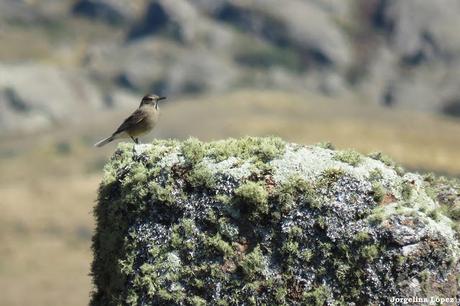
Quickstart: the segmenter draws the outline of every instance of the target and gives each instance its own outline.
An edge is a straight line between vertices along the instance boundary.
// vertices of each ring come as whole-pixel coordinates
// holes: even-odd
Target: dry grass
[[[0,209],[0,289],[0,305],[83,305],[88,303],[91,284],[88,274],[91,261],[90,240],[93,224],[91,212],[94,202],[103,164],[113,151],[115,146],[109,145],[101,149],[96,149],[91,146],[93,142],[109,133],[127,113],[117,111],[95,121],[88,114],[88,123],[81,127],[73,127],[31,136],[12,135],[0,139]],[[415,169],[428,169],[453,175],[460,174],[460,123],[440,117],[432,117],[422,114],[398,113],[375,107],[360,107],[346,101],[339,102],[316,96],[290,95],[278,92],[241,92],[223,97],[207,97],[174,101],[173,96],[165,106],[159,127],[150,137],[170,137],[183,138],[193,136],[206,140],[233,136],[274,134],[289,140],[307,144],[330,141],[340,148],[355,148],[362,152],[383,151],[405,165]]]
[[[99,179],[98,175],[75,177],[52,178],[35,176],[24,180],[3,184],[0,187],[2,213],[0,217],[0,286],[2,290],[0,297],[0,305],[87,305],[90,288],[89,268],[90,262],[90,239],[92,228],[91,208],[95,197],[96,187]]]
[[[3,292],[0,296],[0,305],[35,305],[39,306],[52,305],[84,305],[88,303],[91,286],[91,281],[89,276],[91,259],[90,243],[93,227],[92,208],[97,195],[97,189],[100,178],[100,166],[99,157],[103,152],[91,152],[89,146],[85,146],[78,140],[71,142],[69,152],[65,153],[58,150],[60,146],[45,137],[40,137],[35,144],[33,138],[30,143],[16,144],[12,141],[11,146],[22,148],[14,156],[0,159],[0,166],[3,170],[0,175],[0,205],[2,212],[0,219],[0,284]]]

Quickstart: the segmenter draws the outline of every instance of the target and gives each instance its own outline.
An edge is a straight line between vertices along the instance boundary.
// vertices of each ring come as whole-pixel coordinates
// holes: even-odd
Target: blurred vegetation
[[[245,41],[238,45],[241,47],[236,50],[235,59],[239,64],[253,68],[265,70],[274,67],[281,67],[297,73],[303,72],[304,68],[302,64],[301,56],[296,52],[291,49],[268,45],[261,42],[245,40]]]

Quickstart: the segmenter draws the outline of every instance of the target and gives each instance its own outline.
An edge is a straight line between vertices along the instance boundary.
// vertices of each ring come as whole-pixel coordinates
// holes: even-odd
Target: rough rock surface
[[[92,305],[323,305],[343,304],[354,305],[387,305],[391,297],[418,296],[458,297],[459,250],[458,225],[440,211],[440,203],[457,202],[458,189],[447,187],[437,194],[433,178],[405,172],[379,153],[367,158],[353,151],[335,151],[326,146],[303,146],[286,143],[276,138],[245,138],[203,143],[195,139],[184,141],[156,141],[152,144],[140,145],[122,144],[106,167],[95,212],[97,228],[93,241],[94,259],[92,269],[95,288],[92,297]]]

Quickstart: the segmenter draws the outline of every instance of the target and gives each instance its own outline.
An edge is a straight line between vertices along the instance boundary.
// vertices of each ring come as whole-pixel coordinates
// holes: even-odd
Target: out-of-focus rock
[[[91,19],[108,23],[114,25],[118,25],[134,21],[140,8],[144,1],[114,0],[80,0],[75,3],[71,9],[72,14],[85,17]]]
[[[313,61],[321,65],[345,66],[350,60],[350,48],[334,19],[312,1],[307,2],[298,0],[292,0],[281,7],[277,1],[262,1],[248,2],[240,1],[227,1],[213,11],[214,17],[221,21],[232,24],[236,27],[244,29],[281,47],[292,47],[303,53]]]
[[[33,9],[33,7],[27,4],[27,1],[19,0],[5,0],[0,2],[0,23],[5,22],[22,22],[26,24],[30,24],[39,22],[44,18],[41,14]]]
[[[222,60],[218,55],[202,50],[197,50],[194,52],[187,52],[179,61],[172,63],[165,74],[165,80],[167,83],[167,88],[168,92],[178,93],[182,92],[195,93],[206,91],[210,91],[221,92],[235,85],[238,79],[239,73],[235,66],[230,62]]]
[[[139,104],[139,97],[127,91],[117,89],[119,90],[113,90],[107,93],[106,94],[103,98],[104,103],[108,108],[121,109],[125,108],[130,110],[134,107]]]
[[[317,6],[301,1],[294,1],[289,5],[284,5],[280,7],[278,1],[271,1],[272,5],[271,10],[271,14],[273,14],[283,22],[286,28],[285,34],[294,45],[304,52],[308,52],[314,61],[320,64],[344,67],[349,63],[351,54],[349,44],[344,37],[344,33],[336,23],[332,16]],[[262,4],[259,9],[263,9]]]
[[[109,51],[103,48],[94,49],[90,60],[92,69],[102,77],[111,76],[118,86],[132,91],[143,92],[154,92],[160,94],[196,93],[205,91],[222,92],[232,87],[241,76],[242,71],[238,70],[236,64],[229,59],[224,58],[206,47],[198,47],[185,50],[179,45],[150,37],[147,37],[141,40],[137,40],[121,50],[114,48]]]
[[[52,66],[37,64],[8,65],[4,64],[0,66],[0,90],[3,102],[0,114],[0,123],[5,129],[22,130],[30,132],[48,125],[55,124],[64,119],[72,121],[79,121],[78,114],[84,110],[102,108],[102,102],[100,93],[85,74],[78,71],[66,71]]]
[[[458,57],[458,52],[460,49],[460,36],[456,30],[460,25],[458,14],[460,10],[460,2],[453,0],[427,1],[412,0],[402,1],[393,0],[387,1],[381,1],[385,4],[381,7],[382,11],[381,14],[392,45],[404,62],[410,65],[416,65],[424,61],[429,61],[439,58],[447,60],[451,57]]]
[[[4,133],[7,132],[19,132],[32,133],[46,128],[52,126],[53,122],[50,119],[47,114],[31,110],[28,104],[17,95],[16,91],[10,88],[2,88],[0,91],[0,131]]]
[[[0,3],[0,24],[5,23],[9,23],[13,25],[30,26],[46,26],[51,27],[65,17],[67,13],[69,5],[68,1],[50,0],[30,1],[32,0],[2,0]]]
[[[199,13],[194,6],[185,0],[157,0],[155,1],[151,1],[146,8],[144,16],[135,24],[133,26],[128,35],[128,40],[138,39],[149,35],[153,35],[158,33],[162,33],[180,41],[187,42],[191,42],[196,39],[196,36],[199,31],[200,19]]]
[[[460,36],[456,30],[460,25],[458,17],[460,10],[460,3],[454,0],[428,1],[416,1],[375,0],[374,26],[385,34],[386,41],[379,45],[370,63],[370,73],[364,82],[367,92],[373,96],[373,100],[388,106],[434,112],[443,112],[450,113],[449,109],[454,109],[460,94],[460,75],[455,68],[460,65]]]

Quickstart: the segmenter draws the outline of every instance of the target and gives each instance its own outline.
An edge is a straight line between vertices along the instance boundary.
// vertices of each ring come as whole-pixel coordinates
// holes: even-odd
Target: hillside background
[[[89,267],[91,261],[90,242],[93,228],[92,211],[104,164],[114,150],[115,144],[96,150],[92,144],[112,131],[123,118],[137,106],[142,95],[149,92],[168,96],[168,102],[163,105],[161,122],[155,132],[143,139],[197,137],[204,140],[243,136],[278,135],[287,140],[307,144],[330,141],[340,148],[354,148],[364,153],[383,151],[410,170],[460,177],[460,31],[460,1],[453,0],[282,0],[209,0],[1,0],[0,5],[0,228],[0,305],[85,305],[88,301],[91,287]]]

